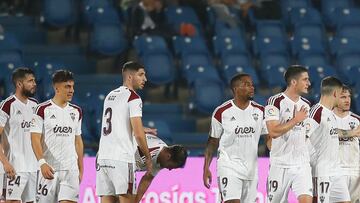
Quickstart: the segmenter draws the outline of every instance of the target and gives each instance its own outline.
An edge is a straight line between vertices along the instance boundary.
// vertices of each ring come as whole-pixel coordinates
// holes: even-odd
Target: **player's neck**
[[[285,95],[290,99],[295,102],[297,102],[299,100],[300,96],[296,91],[290,88],[287,88],[284,92]]]
[[[28,100],[28,97],[22,94],[21,93],[18,89],[15,93],[15,97],[23,103],[26,104]]]
[[[335,107],[337,108],[334,108],[334,112],[338,117],[343,118],[349,115],[349,111],[343,110],[339,108]]]
[[[250,100],[248,99],[234,98],[233,102],[234,102],[235,105],[239,108],[243,110],[247,108],[249,106]]]
[[[329,109],[329,110],[333,110],[334,106],[334,98],[329,96],[322,95],[319,102],[321,105]]]
[[[135,91],[133,87],[134,86],[127,82],[124,82],[123,85],[124,86],[130,89]]]
[[[53,103],[54,103],[58,106],[62,108],[66,107],[66,106],[68,102],[67,101],[60,98],[55,95],[52,99]]]

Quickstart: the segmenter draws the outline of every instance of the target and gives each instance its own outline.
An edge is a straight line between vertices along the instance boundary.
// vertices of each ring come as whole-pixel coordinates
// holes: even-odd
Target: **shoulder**
[[[230,100],[226,102],[216,108],[214,112],[214,118],[220,122],[221,124],[222,122],[222,116],[223,112],[232,107],[233,106],[231,100]]]
[[[70,103],[69,102],[69,106],[72,107],[72,108],[77,110],[79,114],[79,120],[81,120],[83,115],[81,107],[78,106],[74,104]]]
[[[251,101],[251,105],[255,108],[259,109],[260,111],[264,112],[264,106],[261,105],[254,101]]]
[[[300,97],[300,99],[308,105],[309,105],[310,108],[312,105],[310,101],[303,97]]]
[[[28,100],[36,104],[39,104],[38,100],[32,97],[29,97]]]
[[[315,105],[311,108],[309,113],[309,117],[316,121],[319,125],[321,121],[321,119],[323,108],[321,105],[317,104]]]
[[[48,101],[46,101],[42,103],[40,103],[37,107],[35,111],[35,114],[43,118],[44,120],[45,109],[51,106],[52,105],[49,99]]]
[[[276,107],[276,108],[280,109],[280,102],[285,98],[283,94],[282,93],[278,93],[280,94],[277,94],[273,96],[270,97],[267,102],[267,105],[271,105]]]
[[[360,116],[352,112],[350,112],[350,116],[353,118],[354,118],[360,122]]]
[[[126,88],[129,92],[128,102],[132,101],[136,99],[140,99],[140,97],[135,91],[128,88]]]
[[[2,102],[1,103],[0,109],[6,113],[8,115],[10,115],[10,112],[11,106],[15,101],[16,100],[14,96],[11,96],[9,97]]]

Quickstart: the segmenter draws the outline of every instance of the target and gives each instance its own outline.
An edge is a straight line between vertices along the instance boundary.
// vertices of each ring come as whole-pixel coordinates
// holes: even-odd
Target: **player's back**
[[[339,146],[338,132],[336,131],[337,125],[336,119],[333,112],[329,109],[322,105],[318,103],[311,108],[309,117],[310,130],[309,134],[311,143],[314,147],[315,151],[314,158],[314,172],[315,177],[324,176],[330,176],[337,175],[340,171]]]
[[[272,165],[283,167],[296,167],[300,166],[304,164],[309,164],[310,160],[308,150],[308,146],[306,142],[306,128],[303,122],[299,123],[286,133],[272,140],[272,148],[270,152],[270,161]],[[269,98],[267,105],[265,109],[265,121],[278,120],[282,124],[287,122],[294,117],[294,112],[300,110],[301,106],[305,106],[309,111],[310,107],[310,103],[303,97],[299,97],[298,101],[293,101],[283,93],[280,93]]]
[[[141,98],[132,90],[124,86],[122,86],[110,92],[106,97],[104,101],[102,122],[100,143],[99,147],[98,156],[99,159],[106,159],[122,161],[131,163],[135,162],[134,156],[135,152],[135,141],[130,121],[130,117],[141,117],[141,111],[142,105]]]

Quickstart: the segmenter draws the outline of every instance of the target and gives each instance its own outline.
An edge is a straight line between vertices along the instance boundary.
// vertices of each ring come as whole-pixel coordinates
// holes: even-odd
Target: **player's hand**
[[[360,137],[360,126],[357,127],[357,128],[353,130],[353,135],[358,136],[356,137]]]
[[[149,174],[153,174],[153,166],[151,158],[145,160],[147,171]]]
[[[144,130],[145,133],[151,134],[156,136],[157,134],[157,129],[153,128],[149,128],[145,127]]]
[[[83,170],[79,171],[79,183],[81,183],[83,175],[83,171],[81,171]]]
[[[54,178],[54,172],[53,168],[46,163],[45,163],[43,164],[42,164],[40,168],[41,168],[41,172],[43,176],[45,179],[49,179],[50,180]]]
[[[205,187],[209,189],[212,182],[212,176],[211,172],[207,167],[205,170],[204,168],[203,178],[203,182]]]
[[[8,178],[11,180],[15,179],[16,175],[15,169],[13,167],[9,162],[7,162],[3,165],[6,175],[7,175],[7,179]]]
[[[308,111],[306,107],[304,106],[301,107],[299,111],[296,110],[296,106],[295,104],[294,111],[294,118],[297,124],[298,123],[299,123],[305,120],[306,119],[308,115]]]

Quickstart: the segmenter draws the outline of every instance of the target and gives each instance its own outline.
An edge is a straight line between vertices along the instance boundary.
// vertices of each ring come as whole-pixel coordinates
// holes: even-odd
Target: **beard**
[[[27,97],[33,97],[35,95],[35,91],[28,90],[24,89],[22,92],[23,95]]]

